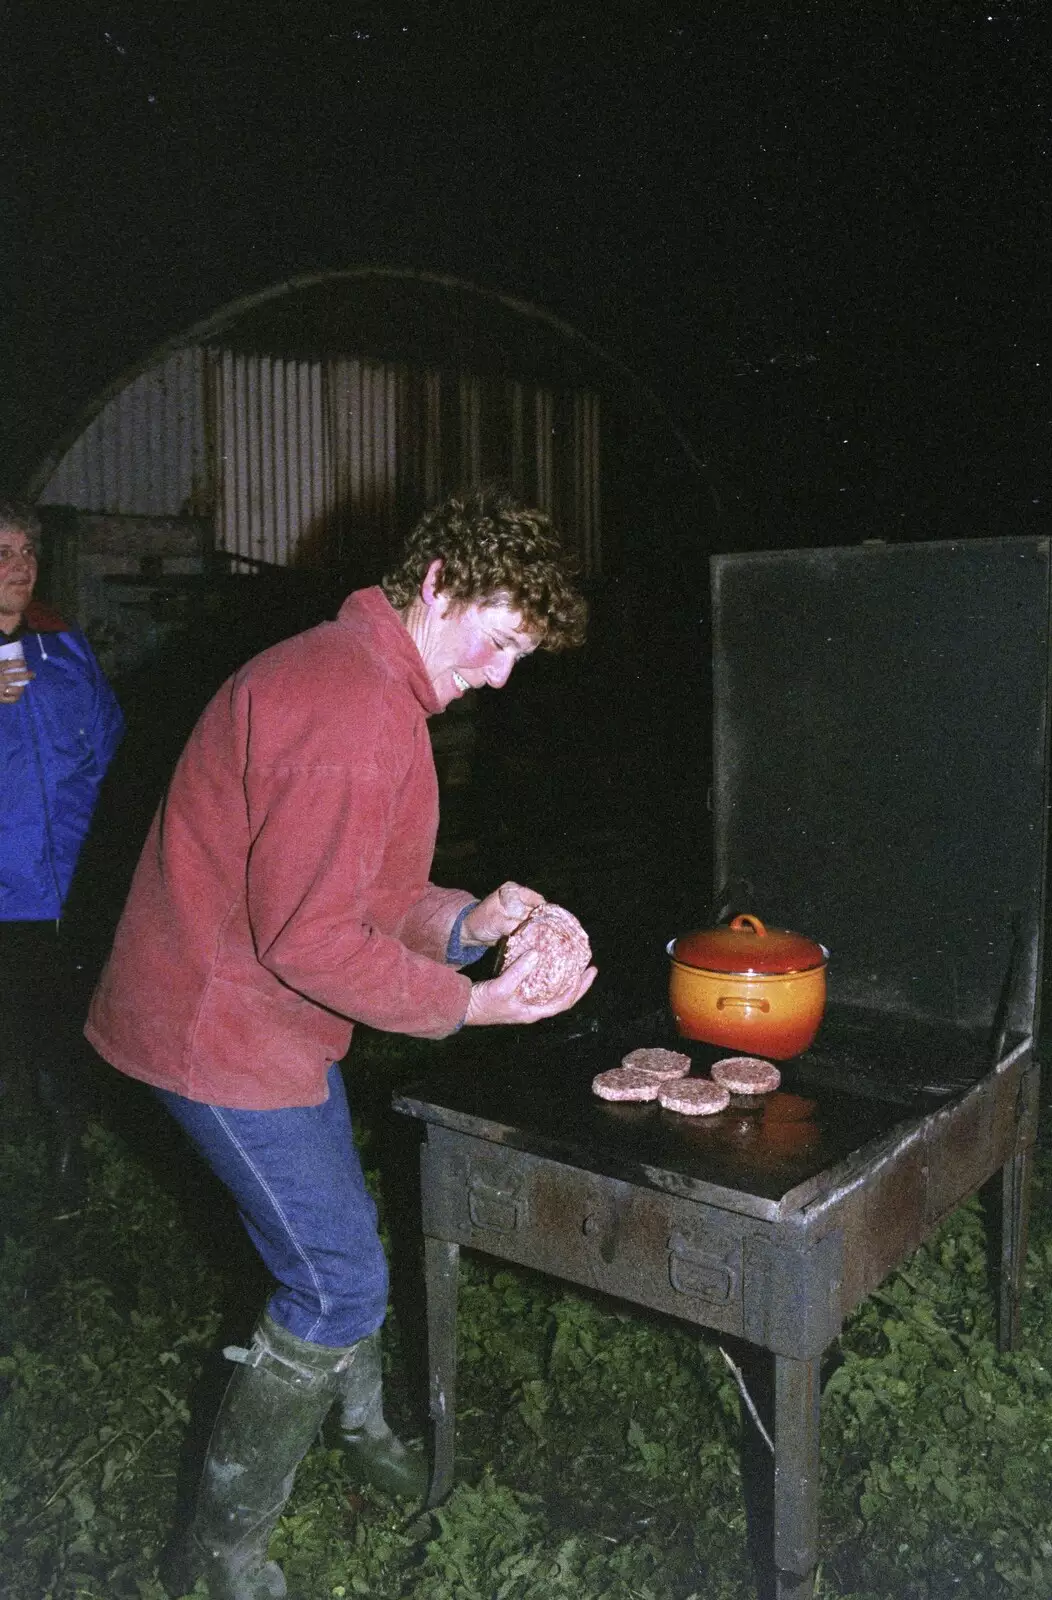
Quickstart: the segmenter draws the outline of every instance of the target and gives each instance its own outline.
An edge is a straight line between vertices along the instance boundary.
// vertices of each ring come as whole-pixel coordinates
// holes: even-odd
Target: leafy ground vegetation
[[[271,1548],[286,1568],[292,1600],[558,1600],[752,1600],[739,1462],[740,1417],[736,1383],[717,1345],[692,1330],[569,1291],[555,1282],[473,1258],[461,1267],[458,1485],[444,1508],[414,1523],[402,1505],[348,1483],[337,1456],[320,1442],[309,1454]],[[7,1600],[162,1600],[156,1561],[195,1466],[223,1375],[222,1344],[246,1337],[263,1292],[231,1217],[164,1128],[135,1102],[104,1109],[89,1133],[87,1194],[64,1209],[48,1191],[43,1143],[30,1121],[9,1129],[0,1150],[4,1256],[0,1292],[0,1590]],[[824,1391],[821,1600],[1050,1600],[1052,1578],[1052,1147],[1045,1118],[1034,1196],[1022,1345],[999,1354],[980,1206],[967,1204],[852,1317],[837,1348]],[[367,1158],[383,1206],[388,1173],[371,1128],[396,1076],[405,1076],[404,1046],[376,1036],[358,1045],[354,1073]],[[396,1318],[388,1341],[394,1420],[408,1433],[420,1427]]]

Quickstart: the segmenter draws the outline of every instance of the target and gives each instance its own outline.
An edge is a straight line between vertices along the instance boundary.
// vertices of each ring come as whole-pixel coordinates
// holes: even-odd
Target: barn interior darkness
[[[16,494],[116,377],[226,304],[303,275],[371,264],[441,274],[538,306],[614,357],[664,408],[630,483],[609,475],[603,513],[617,552],[593,591],[594,636],[580,660],[544,663],[480,711],[476,758],[491,774],[456,826],[496,847],[508,872],[529,872],[541,840],[581,862],[583,838],[621,841],[602,863],[613,896],[638,893],[625,863],[658,850],[671,865],[653,914],[655,925],[703,899],[708,702],[705,623],[707,560],[712,551],[1047,532],[1050,402],[1039,289],[1049,245],[1049,102],[1039,43],[1043,4],[911,3],[885,11],[865,4],[512,3],[508,0],[309,0],[297,7],[97,0],[76,9],[17,0],[0,7],[8,90],[2,110],[7,223],[0,246],[0,325],[9,358],[0,400],[0,488]],[[160,771],[205,692],[271,628],[287,632],[332,597],[284,589],[273,624],[257,606],[242,629],[221,612],[197,623],[191,648],[126,687],[133,723]],[[155,796],[138,763],[144,811]]]

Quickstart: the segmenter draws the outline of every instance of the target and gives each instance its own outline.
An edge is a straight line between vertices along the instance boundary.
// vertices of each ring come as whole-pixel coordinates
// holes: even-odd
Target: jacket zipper
[[[62,902],[55,866],[55,854],[52,825],[39,743],[37,724],[30,697],[22,696],[22,702],[29,720],[30,733],[40,790],[47,848],[47,864],[58,909],[55,921],[57,927],[61,918]],[[37,634],[43,660],[47,659],[42,642]]]

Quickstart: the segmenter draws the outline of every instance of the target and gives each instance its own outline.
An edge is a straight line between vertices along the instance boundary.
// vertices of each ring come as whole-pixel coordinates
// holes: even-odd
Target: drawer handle
[[[672,1254],[669,1259],[669,1277],[672,1286],[677,1292],[715,1304],[724,1304],[731,1300],[734,1286],[734,1277],[729,1268],[719,1263],[696,1260],[686,1260]]]
[[[707,1301],[713,1304],[724,1305],[738,1296],[738,1273],[732,1265],[728,1265],[726,1251],[734,1248],[728,1240],[719,1254],[716,1248],[707,1250],[699,1247],[677,1230],[668,1239],[670,1283],[677,1292]]]
[[[526,1208],[525,1201],[522,1197],[490,1188],[472,1185],[469,1190],[468,1201],[469,1217],[472,1225],[482,1230],[506,1233],[516,1231],[522,1227],[525,1220]]]

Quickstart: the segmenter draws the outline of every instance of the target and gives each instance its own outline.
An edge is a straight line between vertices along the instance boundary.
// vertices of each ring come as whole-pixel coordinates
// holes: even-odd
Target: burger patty
[[[664,1081],[655,1075],[630,1067],[623,1066],[602,1071],[592,1079],[592,1091],[601,1098],[613,1101],[652,1101],[656,1099]]]
[[[664,1080],[682,1078],[690,1071],[691,1058],[684,1053],[657,1047],[641,1047],[631,1051],[622,1058],[622,1067],[648,1072],[656,1078]]]
[[[507,937],[500,970],[528,951],[536,950],[539,954],[537,965],[521,982],[518,992],[528,1001],[545,1003],[568,989],[577,982],[591,961],[591,947],[583,927],[573,914],[559,906],[545,902],[539,906]]]
[[[774,1064],[763,1059],[746,1056],[721,1058],[710,1069],[713,1080],[735,1094],[750,1095],[770,1093],[779,1087],[781,1080],[780,1072]]]
[[[661,1105],[670,1110],[686,1115],[711,1115],[722,1111],[730,1102],[730,1090],[703,1077],[664,1082],[660,1085],[658,1096]]]

